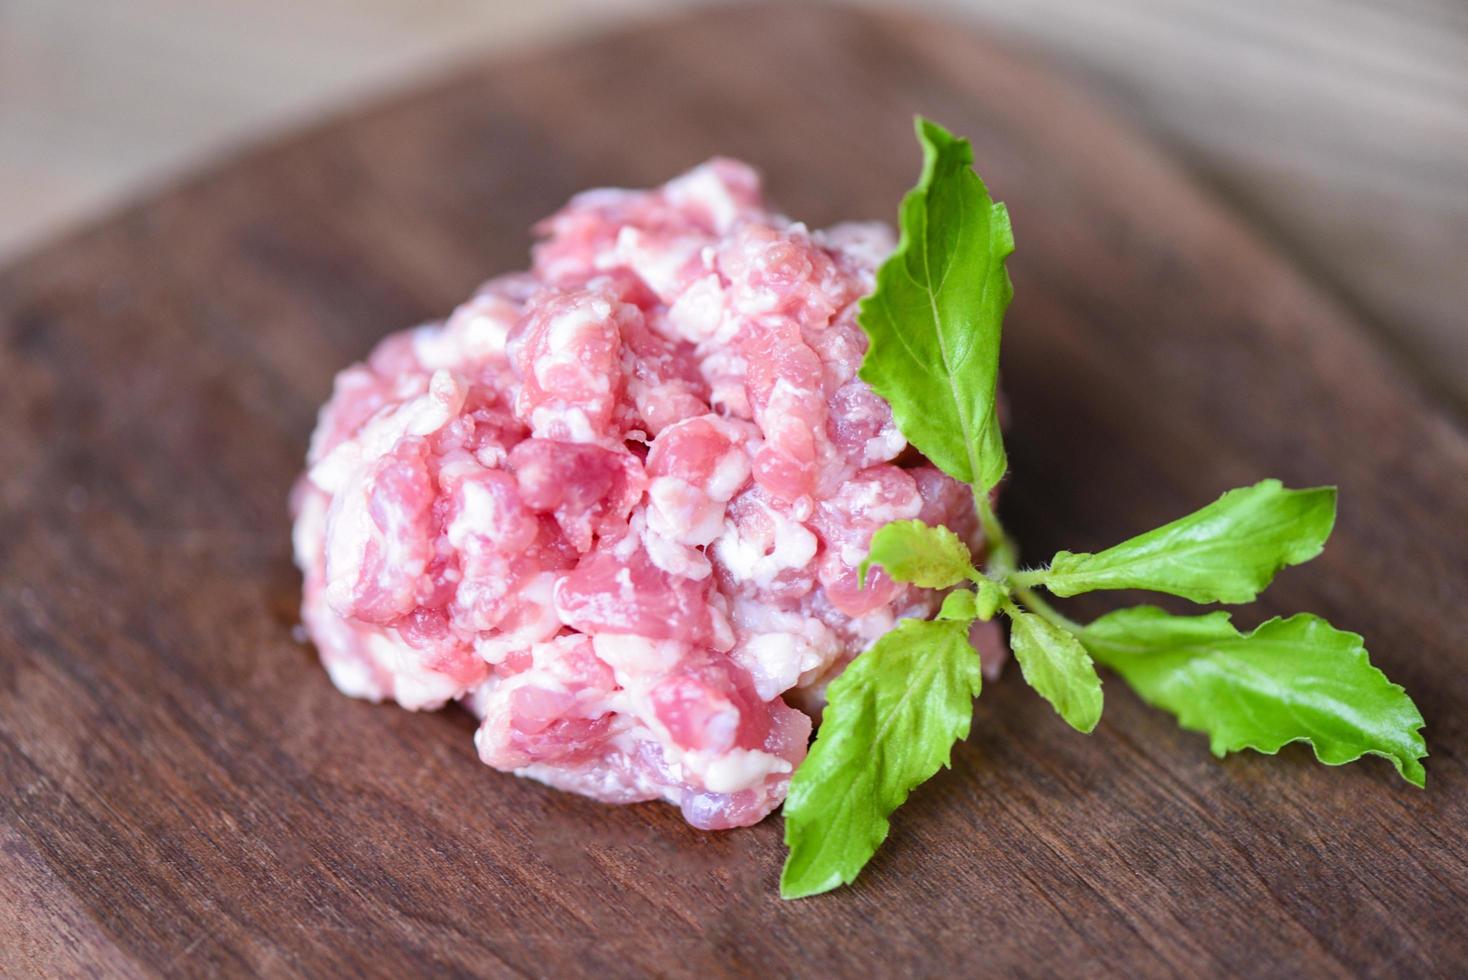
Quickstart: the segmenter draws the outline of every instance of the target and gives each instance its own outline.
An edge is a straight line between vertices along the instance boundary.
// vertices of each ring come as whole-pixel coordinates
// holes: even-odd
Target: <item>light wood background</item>
[[[922,5],[1037,50],[1183,159],[1317,279],[1359,311],[1379,342],[1435,385],[1435,396],[1468,421],[1468,3],[1456,0],[927,0]],[[141,191],[255,138],[443,70],[458,60],[574,34],[704,0],[130,0],[0,0],[0,257],[13,256]]]

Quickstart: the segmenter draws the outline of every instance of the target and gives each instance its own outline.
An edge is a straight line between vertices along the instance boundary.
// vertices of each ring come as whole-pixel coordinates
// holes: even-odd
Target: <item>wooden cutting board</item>
[[[460,72],[425,90],[291,137],[171,189],[0,274],[0,973],[703,975],[1075,974],[1450,975],[1468,963],[1468,790],[1464,762],[1468,659],[1468,439],[1376,345],[1358,322],[1135,135],[1016,55],[942,24],[822,8],[718,10]],[[1329,770],[1302,748],[1222,760],[1112,680],[1104,723],[1090,738],[1072,732],[1012,674],[983,693],[970,740],[897,817],[892,839],[854,888],[792,904],[775,897],[782,852],[780,819],[738,833],[700,834],[662,804],[612,809],[490,771],[475,760],[466,713],[414,714],[342,698],[292,634],[300,582],[290,560],[286,496],[332,376],[385,333],[446,312],[488,274],[524,267],[530,224],[587,185],[655,183],[716,152],[757,162],[777,202],[812,224],[892,215],[919,164],[909,119],[918,110],[973,138],[983,174],[1011,209],[1018,239],[1004,371],[1014,419],[1004,510],[1031,561],[1062,547],[1105,546],[1264,476],[1341,486],[1341,522],[1324,558],[1286,573],[1245,621],[1307,609],[1366,635],[1376,662],[1414,695],[1429,723],[1429,790],[1411,790],[1380,759]],[[1076,601],[1078,616],[1109,605]]]

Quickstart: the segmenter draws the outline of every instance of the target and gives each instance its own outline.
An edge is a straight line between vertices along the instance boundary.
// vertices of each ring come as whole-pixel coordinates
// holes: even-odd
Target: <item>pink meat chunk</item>
[[[881,224],[848,224],[813,232],[767,208],[754,170],[717,158],[651,191],[599,190],[582,194],[540,226],[531,271],[493,279],[447,319],[383,339],[367,360],[338,374],[292,498],[295,556],[304,576],[303,620],[335,685],[348,695],[425,710],[460,700],[481,720],[475,746],[485,764],[611,803],[667,799],[696,827],[719,829],[753,824],[779,805],[805,750],[827,683],[901,617],[930,615],[942,597],[874,573],[862,589],[855,573],[875,530],[890,520],[920,517],[982,544],[968,491],[908,451],[887,407],[856,375],[867,345],[855,312],[894,240]],[[993,662],[993,638],[977,629],[974,638]]]

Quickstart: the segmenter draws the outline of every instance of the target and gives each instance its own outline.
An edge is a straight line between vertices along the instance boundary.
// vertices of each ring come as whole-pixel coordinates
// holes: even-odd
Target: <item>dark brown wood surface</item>
[[[0,274],[0,974],[78,974],[897,975],[1454,975],[1468,962],[1468,788],[1463,757],[1468,686],[1468,437],[1359,324],[1147,144],[1014,55],[943,25],[817,8],[712,12],[461,73],[427,90],[282,141],[173,189]],[[1366,636],[1376,662],[1415,696],[1429,724],[1428,791],[1407,788],[1380,759],[1325,769],[1302,748],[1222,760],[1111,681],[1105,721],[1089,739],[1071,731],[1013,675],[985,689],[969,741],[896,818],[894,836],[855,887],[795,904],[779,901],[780,821],[725,835],[695,832],[662,804],[612,809],[491,771],[474,760],[467,714],[417,715],[342,698],[292,634],[300,582],[290,562],[285,497],[332,374],[388,331],[445,313],[488,274],[524,266],[529,224],[586,185],[654,183],[717,151],[757,162],[784,209],[812,223],[890,215],[918,166],[909,120],[919,110],[973,137],[982,172],[1011,209],[1019,243],[1004,373],[1013,408],[1005,513],[1032,561],[1059,546],[1100,547],[1265,475],[1342,487],[1341,522],[1323,558],[1287,573],[1244,620],[1307,609]]]

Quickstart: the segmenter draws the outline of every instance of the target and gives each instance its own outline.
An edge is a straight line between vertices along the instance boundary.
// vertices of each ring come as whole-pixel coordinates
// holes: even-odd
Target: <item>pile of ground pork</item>
[[[446,320],[393,335],[337,378],[311,443],[307,470],[293,494],[295,555],[304,576],[303,620],[335,685],[348,695],[425,710],[459,699],[482,720],[474,743],[488,765],[612,803],[667,799],[696,827],[716,829],[753,824],[780,803],[806,746],[825,685],[901,616],[931,614],[942,596],[873,574],[863,590],[855,573],[875,529],[894,519],[919,518],[979,541],[969,492],[908,449],[885,404],[856,375],[867,343],[854,314],[894,241],[885,225],[845,224],[814,232],[769,210],[750,167],[717,158],[652,191],[587,191],[541,225],[530,271],[493,279]]]

